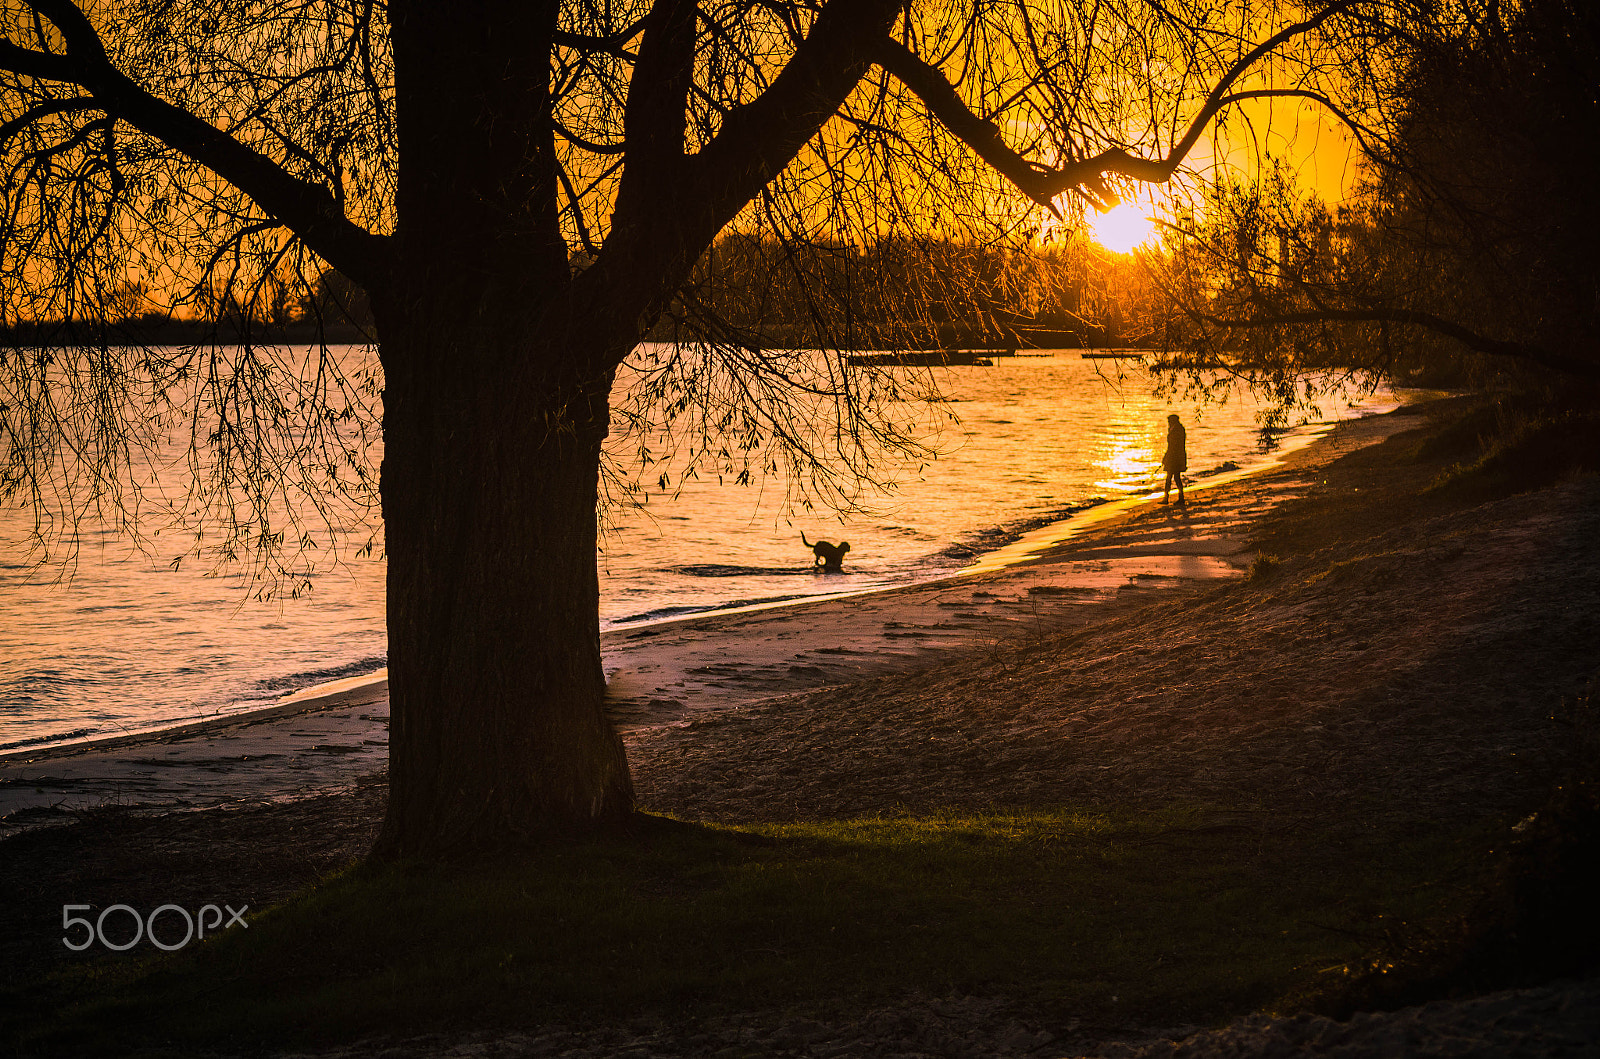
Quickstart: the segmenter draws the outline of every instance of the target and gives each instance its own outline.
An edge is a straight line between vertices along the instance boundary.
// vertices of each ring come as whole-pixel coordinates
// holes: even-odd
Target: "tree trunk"
[[[599,648],[595,505],[601,442],[605,434],[610,371],[586,379],[565,365],[599,360],[549,348],[549,339],[518,343],[527,363],[562,366],[545,371],[513,371],[491,381],[476,376],[472,363],[499,363],[502,358],[465,349],[458,333],[384,332],[385,364],[436,364],[439,371],[389,369],[386,377],[383,494],[388,560],[388,617],[391,724],[389,809],[375,855],[432,857],[487,853],[555,829],[601,826],[631,813],[631,786],[622,743],[603,711],[604,679]]]
[[[375,855],[439,857],[488,852],[555,829],[598,826],[631,813],[631,787],[621,742],[603,712],[604,681],[599,650],[595,505],[611,378],[638,332],[602,334],[594,315],[573,310],[566,246],[557,223],[548,62],[558,0],[484,0],[475,16],[426,0],[394,0],[388,8],[396,51],[396,113],[401,152],[394,254],[386,286],[371,292],[385,375],[385,453],[382,488],[388,559],[388,620],[391,711],[390,804]]]
[[[872,61],[868,42],[897,18],[899,0],[825,6],[806,43],[755,106],[737,110],[714,142],[691,159],[685,155],[685,108],[692,88],[696,7],[688,3],[653,4],[627,97],[627,162],[603,253],[574,278],[558,213],[560,177],[549,88],[561,0],[477,0],[466,9],[422,0],[392,0],[387,6],[395,57],[395,114],[399,148],[394,239],[372,298],[385,374],[385,457],[382,487],[388,552],[391,725],[390,807],[376,853],[383,856],[438,856],[497,847],[550,830],[620,820],[631,812],[631,787],[621,743],[605,717],[598,637],[595,502],[613,372],[714,237],[835,111]]]

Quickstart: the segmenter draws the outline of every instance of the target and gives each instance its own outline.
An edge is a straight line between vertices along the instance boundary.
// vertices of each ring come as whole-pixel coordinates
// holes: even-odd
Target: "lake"
[[[898,488],[863,498],[868,510],[842,518],[824,512],[784,511],[781,486],[760,478],[745,485],[719,484],[711,474],[647,494],[640,507],[612,510],[599,558],[602,626],[632,624],[736,605],[880,588],[946,575],[1084,504],[1159,489],[1167,413],[1176,411],[1187,425],[1191,474],[1263,459],[1262,401],[1236,389],[1211,404],[1161,393],[1138,362],[1084,359],[1076,350],[996,359],[994,366],[934,369],[955,420],[927,440],[938,457],[893,469]],[[244,571],[213,572],[142,552],[106,528],[82,524],[74,566],[40,565],[26,550],[29,512],[0,508],[0,749],[141,730],[264,705],[297,690],[384,666],[384,566],[380,552],[357,554],[374,527],[352,527],[350,551],[300,598],[258,600]],[[1333,419],[1387,410],[1396,404],[1390,394],[1350,391],[1320,400],[1320,418]],[[800,535],[851,543],[843,574],[817,573]]]

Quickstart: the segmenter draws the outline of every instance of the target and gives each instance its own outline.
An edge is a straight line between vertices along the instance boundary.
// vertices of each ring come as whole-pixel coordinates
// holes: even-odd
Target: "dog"
[[[805,535],[802,531],[802,542],[811,549],[814,555],[814,566],[821,566],[824,572],[842,573],[842,564],[845,554],[850,551],[849,541],[841,541],[837,546],[823,539],[813,543],[806,539]]]

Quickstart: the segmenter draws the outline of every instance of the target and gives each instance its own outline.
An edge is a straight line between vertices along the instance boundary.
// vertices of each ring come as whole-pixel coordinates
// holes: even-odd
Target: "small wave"
[[[954,542],[938,553],[939,557],[950,560],[966,561],[1009,545],[1030,532],[1068,519],[1074,514],[1106,503],[1108,498],[1097,496],[1011,523],[977,530]]]
[[[812,571],[807,567],[793,567],[775,568],[735,565],[707,564],[672,567],[671,572],[694,577],[784,576],[808,574]]]
[[[807,594],[796,594],[742,599],[711,604],[666,606],[637,614],[611,619],[610,626],[619,626],[661,620],[694,614],[709,613],[743,607],[779,603],[794,600],[810,598]]]
[[[80,739],[96,734],[100,729],[89,727],[63,732],[37,736],[9,742],[0,743],[0,752],[62,741]]]
[[[1230,460],[1216,466],[1208,470],[1200,471],[1193,473],[1190,477],[1200,478],[1213,476],[1219,474],[1233,471],[1239,469],[1239,465]]]
[[[284,676],[268,678],[256,681],[252,686],[256,690],[277,693],[290,692],[332,681],[374,672],[384,667],[387,663],[386,656],[378,655],[368,657],[339,666],[301,672]]]
[[[885,532],[904,538],[928,541],[936,540],[937,538],[929,534],[911,527],[896,525],[886,525],[880,528]]]

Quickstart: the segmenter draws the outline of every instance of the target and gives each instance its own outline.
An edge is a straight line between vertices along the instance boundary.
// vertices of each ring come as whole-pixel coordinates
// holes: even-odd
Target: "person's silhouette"
[[[1187,469],[1186,430],[1181,423],[1178,414],[1168,415],[1167,448],[1162,460],[1162,466],[1165,472],[1163,495],[1163,504],[1168,503],[1170,491],[1175,480],[1177,484],[1180,504],[1186,504],[1184,493],[1183,472]]]

